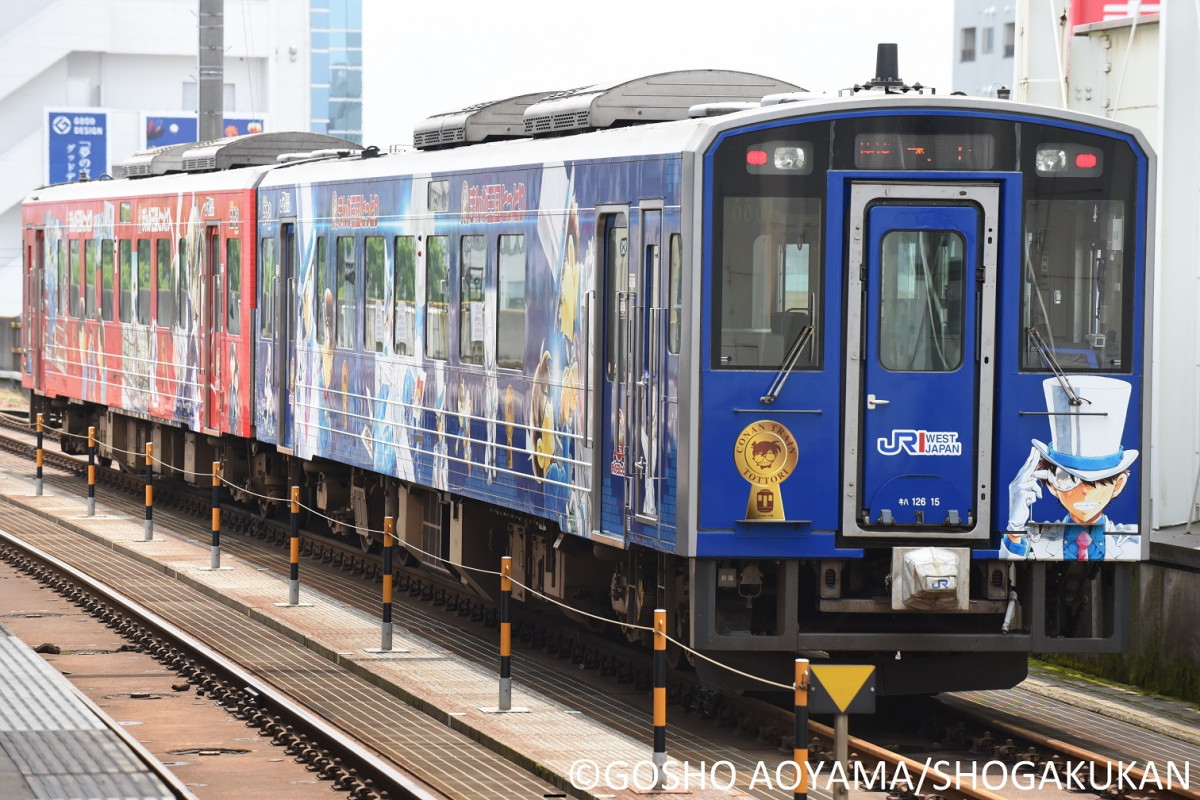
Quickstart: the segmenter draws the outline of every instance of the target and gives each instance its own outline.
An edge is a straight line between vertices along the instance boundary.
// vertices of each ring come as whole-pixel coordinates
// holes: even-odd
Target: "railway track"
[[[215,699],[249,727],[255,729],[331,784],[332,788],[358,800],[390,798],[409,800],[434,800],[443,796],[378,757],[370,750],[276,689],[272,684],[230,660],[161,617],[68,564],[6,532],[0,531],[0,559],[50,588],[112,628],[120,636],[173,671],[203,694]]]
[[[594,636],[569,631],[533,617],[517,624],[518,637],[529,645],[523,653],[529,672],[516,678],[549,695],[576,702],[600,697],[590,713],[607,719],[617,728],[637,737],[647,730],[641,718],[648,709],[638,710],[629,692],[613,698],[613,678],[637,695],[650,669],[645,655]],[[463,596],[453,582],[402,571],[397,583],[412,597],[425,602],[408,606],[398,622],[477,662],[495,665],[494,634],[488,636],[487,627],[494,622],[494,610],[476,596]],[[696,685],[687,675],[673,675],[671,682],[675,705],[717,723],[709,728],[732,727],[743,743],[744,755],[732,760],[740,775],[750,775],[764,749],[790,753],[791,712],[752,699],[722,696]],[[331,570],[315,570],[305,578],[322,591],[370,612],[379,606],[373,583],[383,571],[378,558],[356,546],[306,534],[302,551]],[[221,516],[233,530],[258,538],[233,538],[225,540],[232,553],[265,567],[281,565],[277,550],[261,544],[286,541],[286,526],[231,508]],[[677,738],[673,729],[670,750],[675,757],[688,760],[712,759],[721,752],[705,736]],[[874,774],[878,763],[886,764],[889,776],[896,774],[901,757],[857,740],[851,745],[866,774]],[[210,510],[204,496],[185,492],[171,498],[168,503],[203,518]],[[814,727],[813,761],[827,761],[831,758],[831,734]],[[102,470],[107,482],[127,484],[135,497],[142,487],[136,476],[120,476],[116,471]],[[929,793],[945,797],[996,797],[995,793],[977,789],[959,793],[944,789]],[[47,463],[67,469],[78,470],[79,460],[47,452]],[[928,772],[929,764],[918,759],[905,762],[908,773]],[[1057,755],[1047,750],[1045,755],[1030,755],[1035,764],[1053,762]],[[994,745],[1007,754],[1030,753],[1007,743]],[[117,496],[112,501],[134,514],[138,506]],[[1057,756],[1066,767],[1082,756],[1079,752]],[[28,443],[18,441],[5,447],[28,454]],[[943,782],[932,774],[926,786],[939,786]],[[205,532],[193,523],[193,533],[201,539]],[[982,733],[963,735],[973,741],[985,737]],[[586,692],[580,687],[580,675],[587,675]],[[779,797],[779,793],[750,793],[754,796]],[[476,623],[465,630],[462,623],[469,618]],[[975,762],[977,753],[966,758]]]

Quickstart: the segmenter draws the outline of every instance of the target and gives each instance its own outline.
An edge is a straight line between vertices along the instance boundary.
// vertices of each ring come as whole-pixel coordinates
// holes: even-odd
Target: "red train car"
[[[23,385],[62,411],[60,423],[68,433],[85,435],[89,426],[97,427],[101,458],[134,465],[146,442],[155,441],[157,458],[191,473],[208,473],[206,437],[223,435],[251,436],[251,396],[242,372],[251,365],[252,314],[256,295],[256,186],[282,153],[307,153],[317,148],[356,147],[343,140],[316,134],[262,134],[214,142],[168,147],[137,154],[118,170],[124,177],[44,187],[28,195],[23,206],[25,309]],[[87,442],[68,436],[64,450],[81,451]]]

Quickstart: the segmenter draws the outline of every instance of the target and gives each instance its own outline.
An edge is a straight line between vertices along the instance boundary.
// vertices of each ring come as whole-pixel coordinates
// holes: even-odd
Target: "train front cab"
[[[887,113],[794,118],[718,135],[705,161],[704,287],[701,300],[698,515],[690,594],[694,643],[751,666],[762,651],[814,653],[851,663],[876,663],[883,694],[1013,685],[1023,677],[1028,652],[1117,652],[1127,647],[1131,562],[1145,558],[1146,464],[1137,457],[1147,425],[1145,303],[1149,295],[1146,250],[1151,155],[1136,135],[1063,119],[942,101],[915,113],[898,101]]]

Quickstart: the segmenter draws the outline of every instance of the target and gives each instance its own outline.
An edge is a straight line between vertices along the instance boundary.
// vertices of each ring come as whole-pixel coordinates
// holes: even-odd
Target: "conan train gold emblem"
[[[758,421],[749,425],[738,435],[735,446],[735,460],[739,473],[752,485],[746,513],[746,519],[785,520],[785,515],[779,485],[791,475],[798,462],[798,445],[790,430],[781,424],[771,421]]]

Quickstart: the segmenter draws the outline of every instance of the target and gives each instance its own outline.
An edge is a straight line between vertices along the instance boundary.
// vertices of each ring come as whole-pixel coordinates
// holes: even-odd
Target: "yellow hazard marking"
[[[836,707],[844,712],[861,690],[874,671],[874,667],[870,665],[812,665],[810,668],[833,701]]]

